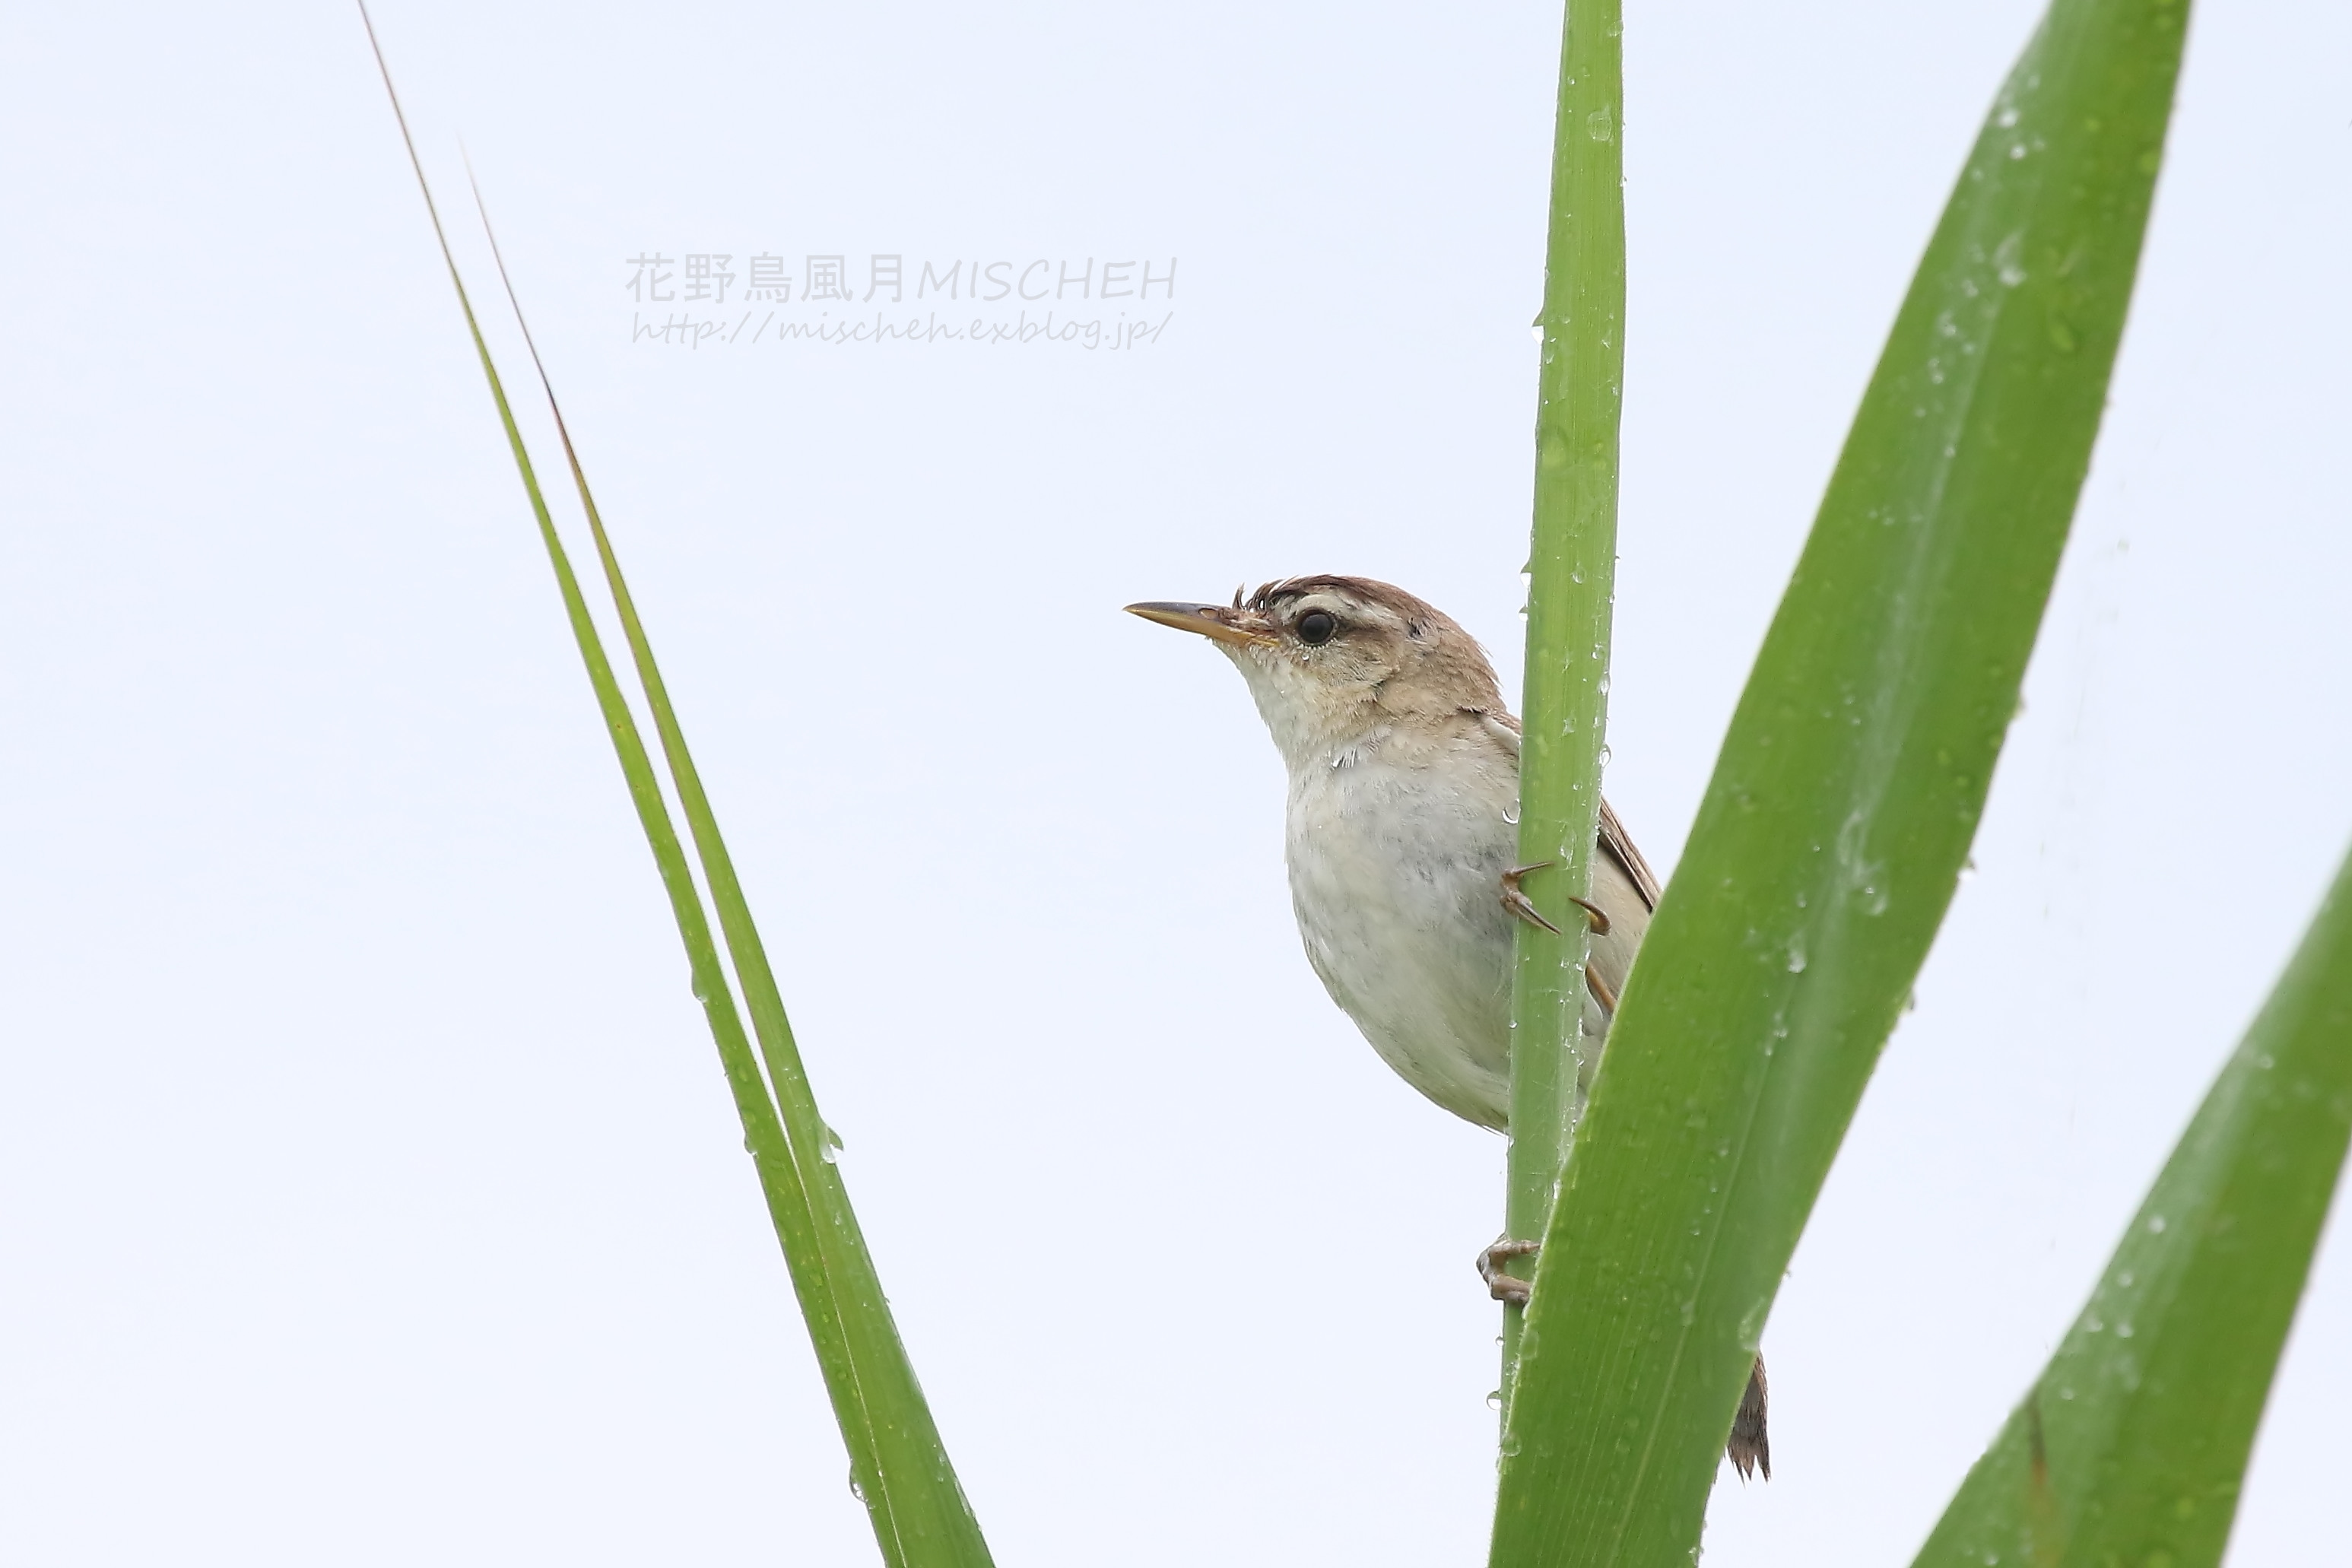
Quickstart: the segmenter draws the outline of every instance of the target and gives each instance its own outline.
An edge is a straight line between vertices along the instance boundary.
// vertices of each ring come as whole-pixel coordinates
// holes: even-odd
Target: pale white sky
[[[453,218],[469,147],[754,899],[885,1279],[969,1490],[1004,1565],[1478,1562],[1490,1500],[1496,1311],[1470,1267],[1498,1225],[1501,1142],[1421,1103],[1328,1004],[1297,949],[1279,862],[1279,767],[1231,669],[1116,608],[1310,569],[1386,576],[1453,610],[1515,668],[1556,6],[561,7],[384,0],[378,18]],[[671,929],[351,12],[256,5],[16,8],[0,26],[0,287],[12,304],[0,408],[0,1558],[27,1563],[868,1563],[874,1555]],[[2113,410],[1976,860],[1769,1325],[1777,1480],[1718,1494],[1707,1561],[1749,1568],[1903,1563],[2067,1323],[2138,1194],[2273,976],[2352,833],[2348,240],[2352,242],[2352,12],[2305,0],[2201,9]],[[1673,864],[1730,707],[1927,231],[2032,6],[1628,5],[1631,321],[1612,797],[1661,869]],[[784,257],[841,254],[862,294],[871,258],[1178,262],[1159,336],[1110,352],[1038,342],[633,342],[628,256],[730,254]],[[2233,1563],[2304,1565],[2342,1542],[2341,1421],[2352,1400],[2352,1269],[2324,1252],[2250,1480]]]

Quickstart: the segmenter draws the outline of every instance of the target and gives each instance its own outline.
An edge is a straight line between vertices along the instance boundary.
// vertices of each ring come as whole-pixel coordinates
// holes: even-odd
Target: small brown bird
[[[1209,637],[1241,671],[1287,768],[1286,855],[1296,916],[1311,967],[1386,1063],[1433,1102],[1478,1125],[1507,1131],[1513,917],[1542,921],[1519,890],[1515,868],[1521,724],[1506,708],[1485,650],[1453,620],[1404,590],[1364,578],[1318,574],[1272,583],[1226,605],[1156,602],[1126,606],[1133,615]],[[1598,1050],[1659,895],[1658,882],[1604,801],[1589,905],[1591,930],[1583,1030]],[[1759,1358],[1726,1447],[1739,1473],[1770,1475],[1765,1369]],[[1479,1258],[1495,1299],[1525,1302],[1529,1287],[1506,1271],[1507,1260],[1535,1251],[1534,1242],[1502,1240]]]

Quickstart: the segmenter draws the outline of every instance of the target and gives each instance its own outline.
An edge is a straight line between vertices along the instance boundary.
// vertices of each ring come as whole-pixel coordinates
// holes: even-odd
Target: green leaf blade
[[[1541,1255],[1503,1463],[1493,1561],[1509,1565],[1685,1562],[1697,1546],[1706,1494],[1774,1293],[1839,1142],[1958,883],[2085,472],[2136,270],[2178,70],[2183,8],[2149,0],[2058,0],[1999,98],[1915,279],[1732,725],[1690,841],[1629,983]]]
[[[2352,1135],[2352,858],[2348,859],[2281,981],[2208,1095],[2120,1243],[2094,1294],[2036,1384],[1957,1495],[1916,1560],[1917,1568],[1977,1568],[1992,1560],[2032,1567],[2212,1568],[2224,1552],[2248,1456]]]
[[[689,958],[692,993],[704,1011],[851,1462],[852,1479],[889,1568],[990,1568],[991,1558],[907,1357],[838,1172],[755,928],[562,416],[553,408],[563,445],[721,919],[777,1095],[752,1053],[709,919],[646,746],[582,592],[448,244],[364,4],[360,8],[455,291],[559,586],[564,610]],[[556,399],[539,365],[551,408]]]
[[[1522,889],[1556,930],[1519,921],[1515,935],[1506,1230],[1511,1237],[1539,1237],[1547,1226],[1590,1064],[1580,1059],[1589,932],[1584,913],[1570,900],[1590,896],[1600,807],[1615,562],[1626,280],[1622,148],[1622,52],[1619,0],[1570,6],[1563,26],[1543,308],[1520,766],[1519,864],[1536,868]],[[1516,1305],[1505,1308],[1503,1394],[1507,1420],[1525,1312]]]
[[[845,1433],[856,1425],[871,1434],[874,1462],[858,1487],[889,1561],[924,1567],[987,1568],[992,1560],[895,1325],[838,1167],[761,938],[649,641],[551,386],[547,393],[601,563],[716,908],[774,1094],[796,1183],[821,1221],[797,1257],[787,1245],[797,1291],[812,1324],[831,1314],[845,1344],[845,1375],[827,1384]]]

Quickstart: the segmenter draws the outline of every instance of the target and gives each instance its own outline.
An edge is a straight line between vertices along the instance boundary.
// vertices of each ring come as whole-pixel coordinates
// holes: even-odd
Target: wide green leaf
[[[761,1058],[754,1059],[705,908],[645,746],[571,564],[456,264],[379,47],[376,57],[465,319],[557,580],[565,610],[688,952],[693,994],[705,1012],[851,1461],[853,1484],[865,1503],[886,1562],[895,1568],[987,1568],[991,1559],[904,1351],[833,1156],[837,1144],[820,1118],[752,920],[543,368],[539,368],[600,555],[760,1039]]]
[[[1689,842],[1630,980],[1545,1239],[1505,1442],[1493,1560],[1510,1567],[1686,1562],[1698,1544],[1707,1492],[1780,1280],[1850,1118],[1957,886],[2086,468],[2137,264],[2178,72],[2186,8],[2177,0],[2057,0],[1999,96],[1915,278],[1732,724]]]
[[[2221,1559],[2258,1423],[2352,1134],[2352,858],[2348,858],[2288,969],[2208,1096],[2138,1212],[2083,1311],[2033,1388],[1964,1484],[1916,1561],[1919,1568],[2208,1568]]]
[[[1618,0],[1570,5],[1563,30],[1543,305],[1525,672],[1518,859],[1530,872],[1523,889],[1551,927],[1519,921],[1516,940],[1506,1226],[1510,1237],[1539,1237],[1549,1222],[1570,1131],[1581,1108],[1579,1089],[1588,922],[1571,900],[1589,896],[1599,814],[1615,560],[1625,285],[1622,142],[1622,62]],[[1503,1386],[1507,1420],[1524,1310],[1506,1308]]]

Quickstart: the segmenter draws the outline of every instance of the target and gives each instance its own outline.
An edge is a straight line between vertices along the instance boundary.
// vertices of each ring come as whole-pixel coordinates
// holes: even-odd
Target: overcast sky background
[[[1409,585],[1466,622],[1515,685],[1557,6],[543,6],[383,0],[378,20],[478,295],[490,289],[457,155],[469,149],[748,884],[899,1321],[999,1562],[1013,1565],[1480,1562],[1491,1499],[1496,1313],[1470,1268],[1499,1222],[1502,1142],[1420,1102],[1329,1005],[1299,953],[1280,867],[1280,768],[1235,676],[1210,649],[1116,613],[1304,570],[1357,571]],[[0,289],[9,302],[0,441],[0,1557],[20,1563],[866,1563],[875,1557],[685,968],[352,10],[333,5],[12,6],[0,26]],[[1717,1492],[1707,1561],[1749,1568],[1904,1563],[2072,1318],[2126,1216],[2286,956],[2352,832],[2351,399],[2352,10],[2311,0],[2243,0],[2200,10],[2113,408],[1966,886],[1855,1123],[1769,1324],[1777,1479]],[[1631,314],[1611,795],[1655,864],[1674,864],[1727,717],[1910,270],[2033,5],[1638,1],[1626,8]],[[633,342],[629,256],[751,254],[924,259],[1176,260],[1172,318],[1141,345]],[[2342,1413],[2352,1406],[2352,1270],[2338,1217],[2278,1381],[2231,1552],[2234,1564],[2307,1564],[2343,1542]]]

